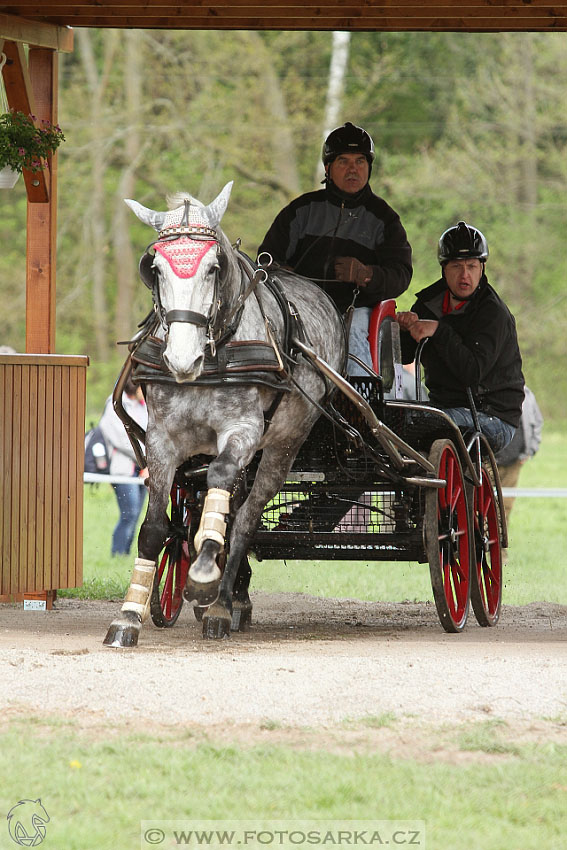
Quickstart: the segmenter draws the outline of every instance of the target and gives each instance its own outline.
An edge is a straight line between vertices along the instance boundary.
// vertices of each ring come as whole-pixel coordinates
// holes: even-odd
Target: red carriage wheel
[[[428,489],[426,493],[425,520],[426,555],[429,561],[431,579],[435,603],[441,624],[446,632],[460,632],[464,627],[467,619],[470,595],[471,553],[471,530],[466,491],[461,464],[454,445],[450,440],[440,439],[433,443],[429,457],[435,468],[437,477],[447,481],[442,489]]]
[[[171,492],[171,506],[170,531],[163,550],[159,556],[150,605],[151,618],[157,627],[172,627],[178,619],[183,603],[183,591],[191,562],[188,541],[188,532],[191,516],[186,504],[186,491],[174,482]]]
[[[474,490],[474,529],[475,567],[472,571],[471,588],[471,602],[476,619],[481,626],[495,626],[500,616],[502,589],[502,555],[500,537],[500,509],[494,487],[490,469],[483,465],[481,471],[481,485]]]

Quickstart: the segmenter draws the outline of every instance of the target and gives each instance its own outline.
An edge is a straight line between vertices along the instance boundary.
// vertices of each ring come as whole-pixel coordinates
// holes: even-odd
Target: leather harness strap
[[[188,310],[175,309],[168,311],[165,315],[165,320],[168,325],[175,322],[188,323],[196,325],[200,327],[206,327],[208,322],[207,317],[203,314]]]

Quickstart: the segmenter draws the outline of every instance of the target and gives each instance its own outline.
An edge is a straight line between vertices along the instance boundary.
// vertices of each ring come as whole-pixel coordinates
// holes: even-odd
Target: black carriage
[[[250,549],[257,559],[296,559],[428,562],[435,603],[441,625],[448,632],[459,632],[465,627],[470,603],[480,626],[495,626],[500,614],[502,586],[502,550],[508,543],[498,470],[492,450],[479,429],[467,441],[445,413],[426,402],[389,398],[400,378],[399,341],[394,302],[383,302],[373,313],[369,335],[376,373],[347,381],[320,360],[308,346],[298,343],[303,351],[337,388],[301,449],[279,494],[267,505]],[[158,561],[150,605],[152,620],[157,627],[173,627],[181,610],[186,579],[194,555],[193,538],[200,521],[209,458],[202,456],[190,459],[177,470],[170,497],[170,532]],[[133,364],[128,359],[115,388],[114,401],[143,466],[144,432],[127,416],[120,403],[122,388]],[[234,591],[233,629],[247,629],[252,609],[245,592],[239,600],[238,581]],[[253,480],[255,462],[240,476],[241,497]],[[197,619],[202,619],[203,608],[194,608]],[[418,377],[415,396],[420,395]],[[418,353],[416,375],[420,374]]]

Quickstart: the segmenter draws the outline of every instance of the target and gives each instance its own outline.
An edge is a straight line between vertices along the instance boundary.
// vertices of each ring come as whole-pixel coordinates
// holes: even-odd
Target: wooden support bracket
[[[23,45],[12,41],[4,41],[3,51],[6,56],[6,62],[2,70],[8,103],[10,109],[32,115],[36,115],[33,91]],[[29,203],[47,203],[49,199],[48,184],[45,171],[35,173],[24,169],[23,174]]]

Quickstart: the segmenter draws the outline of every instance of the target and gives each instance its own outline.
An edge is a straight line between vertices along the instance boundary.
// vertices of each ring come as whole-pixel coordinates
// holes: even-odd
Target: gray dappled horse
[[[184,192],[168,198],[169,212],[155,212],[134,201],[126,201],[139,219],[157,230],[151,273],[155,275],[154,298],[161,323],[154,335],[163,340],[163,362],[176,381],[146,383],[148,422],[145,446],[149,476],[149,507],[138,538],[138,551],[131,582],[119,616],[112,623],[104,642],[108,646],[136,646],[141,626],[147,616],[157,560],[169,530],[166,513],[175,470],[188,459],[200,454],[212,457],[207,474],[207,491],[194,544],[197,556],[190,568],[184,596],[207,608],[207,637],[223,637],[230,633],[233,584],[266,504],[278,493],[298,451],[320,413],[310,399],[321,403],[329,388],[309,360],[293,349],[293,337],[301,338],[338,373],[343,370],[346,354],[344,324],[334,304],[316,284],[285,270],[261,275],[230,243],[219,225],[227,206],[232,186],[230,182],[208,207]],[[263,450],[254,483],[242,504],[232,503],[242,470],[251,462],[258,450]],[[229,381],[230,365],[224,373],[218,363],[236,357],[235,373],[241,357],[254,349],[261,352],[268,371],[262,373],[262,362],[241,369],[237,383]],[[233,516],[228,557],[223,575],[216,560],[225,547],[225,533],[232,506]],[[207,363],[217,362],[217,372],[206,378]]]

